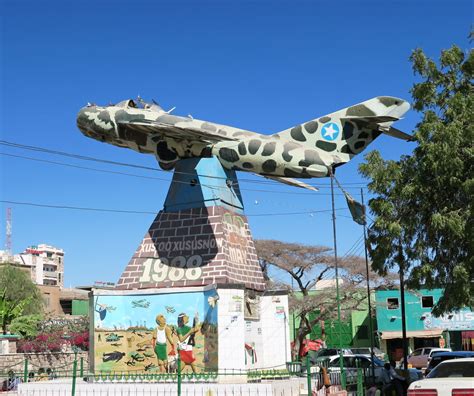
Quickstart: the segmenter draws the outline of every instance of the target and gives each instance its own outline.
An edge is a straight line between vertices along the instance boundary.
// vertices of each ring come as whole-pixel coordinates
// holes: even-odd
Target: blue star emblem
[[[337,139],[339,135],[340,130],[339,126],[335,123],[331,122],[324,124],[321,130],[321,134],[322,138],[328,141],[333,141]]]

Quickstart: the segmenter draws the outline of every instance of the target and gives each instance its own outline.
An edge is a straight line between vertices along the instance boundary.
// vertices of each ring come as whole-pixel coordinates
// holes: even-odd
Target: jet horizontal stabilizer
[[[369,123],[379,123],[392,122],[400,120],[401,119],[396,117],[390,116],[345,116],[340,118],[342,119],[340,120],[348,120],[361,121]]]
[[[380,128],[381,132],[385,134],[402,140],[409,141],[415,141],[415,137],[399,130],[398,129],[393,127],[388,127],[390,128]]]

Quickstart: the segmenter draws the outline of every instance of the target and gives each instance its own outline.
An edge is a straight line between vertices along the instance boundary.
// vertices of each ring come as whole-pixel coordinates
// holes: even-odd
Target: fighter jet
[[[380,96],[324,116],[319,117],[271,135],[267,135],[232,127],[195,119],[191,116],[176,116],[165,110],[155,102],[148,103],[141,99],[135,100],[129,99],[113,105],[101,106],[90,104],[81,109],[77,117],[77,125],[83,134],[97,140],[155,156],[161,168],[165,170],[172,170],[178,161],[187,158],[202,158],[216,156],[224,168],[254,173],[287,184],[312,189],[313,187],[295,178],[318,178],[330,176],[338,166],[345,164],[362,151],[382,133],[405,140],[412,140],[411,136],[391,126],[411,108],[407,101],[393,97]]]

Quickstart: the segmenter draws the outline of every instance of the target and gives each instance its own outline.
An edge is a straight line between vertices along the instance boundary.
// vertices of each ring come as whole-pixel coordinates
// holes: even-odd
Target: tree
[[[2,290],[0,297],[0,321],[4,335],[7,331],[7,327],[14,319],[23,315],[38,314],[42,313],[43,307],[43,303],[40,291],[31,280],[28,274],[10,264],[0,267],[0,290]]]
[[[261,266],[267,277],[274,285],[288,290],[290,311],[299,318],[299,327],[296,332],[293,355],[297,356],[304,339],[310,334],[314,326],[325,320],[337,318],[337,306],[335,286],[314,291],[317,282],[326,279],[332,279],[334,275],[334,257],[330,248],[321,246],[314,246],[271,240],[256,240],[255,245]],[[366,281],[365,259],[354,256],[339,258],[339,277],[344,286],[340,288],[340,297],[341,305],[345,311],[360,309],[366,300],[366,293],[363,287]],[[295,288],[291,287],[291,282],[285,280],[276,282],[272,280],[269,271],[272,267],[289,275],[296,284]],[[381,279],[372,273],[373,284],[382,285]]]
[[[18,334],[25,338],[31,338],[35,337],[38,333],[38,328],[39,324],[42,319],[42,315],[35,314],[31,315],[25,315],[17,317],[10,322],[9,328],[12,334]]]
[[[472,247],[474,239],[473,231],[474,155],[473,143],[474,135],[474,98],[472,82],[474,67],[474,55],[472,50],[466,54],[456,46],[442,52],[438,64],[426,56],[421,49],[415,50],[410,57],[414,72],[422,80],[414,84],[412,91],[414,109],[422,114],[422,120],[417,125],[414,135],[416,146],[411,155],[403,156],[397,161],[385,161],[376,150],[366,155],[366,162],[360,166],[360,173],[370,180],[369,189],[375,196],[369,200],[369,206],[375,218],[368,231],[369,251],[374,270],[385,275],[393,266],[408,272],[407,285],[412,288],[444,288],[444,294],[432,312],[438,314],[472,305],[474,268]]]

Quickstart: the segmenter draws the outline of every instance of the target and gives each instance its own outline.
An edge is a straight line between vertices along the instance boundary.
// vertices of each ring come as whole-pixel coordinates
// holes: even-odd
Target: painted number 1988
[[[183,256],[178,256],[173,258],[169,264],[167,258],[147,258],[143,264],[144,268],[143,273],[138,282],[162,282],[166,280],[173,281],[173,282],[183,280],[196,280],[200,278],[202,274],[202,270],[200,267],[202,263],[202,257],[199,255],[193,255],[187,259]]]

